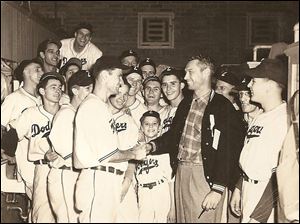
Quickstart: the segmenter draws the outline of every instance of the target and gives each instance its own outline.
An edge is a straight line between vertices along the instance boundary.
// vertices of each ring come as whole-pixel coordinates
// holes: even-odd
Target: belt
[[[80,170],[72,167],[69,167],[64,165],[60,167],[57,169],[71,170],[75,172],[80,172]]]
[[[37,160],[33,162],[35,165],[47,165],[48,163],[48,161],[44,159],[39,159],[41,160]]]
[[[90,169],[103,171],[113,173],[117,175],[123,175],[124,171],[118,170],[120,169],[115,169],[114,167],[108,166],[109,167],[100,165],[99,166],[91,167]]]
[[[158,185],[164,183],[164,181],[162,178],[161,180],[154,182],[152,182],[144,184],[139,184],[139,186],[144,187],[148,187],[146,188],[152,189],[153,187]]]
[[[243,174],[243,176],[244,180],[251,183],[258,184],[258,182],[260,181],[251,179],[245,174]]]

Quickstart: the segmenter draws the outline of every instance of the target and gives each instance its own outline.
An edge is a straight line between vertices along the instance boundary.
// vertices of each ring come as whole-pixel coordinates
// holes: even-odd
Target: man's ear
[[[76,39],[77,35],[77,32],[78,31],[74,32],[74,36]]]
[[[45,89],[43,88],[39,88],[38,91],[43,97],[45,94]]]
[[[180,85],[181,90],[185,87],[185,83],[183,82],[181,82]]]
[[[40,57],[43,59],[45,58],[45,53],[43,52],[39,52]]]
[[[71,88],[71,90],[74,96],[77,96],[79,92],[78,91],[78,90],[75,86]]]

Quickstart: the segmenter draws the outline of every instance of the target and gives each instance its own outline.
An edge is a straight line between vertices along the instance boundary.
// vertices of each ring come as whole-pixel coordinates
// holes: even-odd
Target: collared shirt
[[[195,163],[202,163],[201,157],[200,152],[201,154],[201,131],[202,121],[205,109],[208,104],[209,99],[210,95],[210,91],[204,94],[198,98],[194,97],[191,107],[186,120],[185,125],[181,139],[179,145],[179,152],[177,158],[181,161],[187,161]]]

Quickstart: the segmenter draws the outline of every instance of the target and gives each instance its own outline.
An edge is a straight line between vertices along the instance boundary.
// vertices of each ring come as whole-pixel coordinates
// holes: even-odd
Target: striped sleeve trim
[[[100,162],[100,163],[106,159],[110,157],[119,151],[118,147],[117,149],[116,149],[108,154],[104,156],[97,160]]]
[[[223,193],[223,192],[225,189],[225,187],[221,185],[215,184],[213,184],[212,189],[213,190],[219,193]]]
[[[69,154],[62,158],[65,160],[69,159],[72,155],[72,153]]]

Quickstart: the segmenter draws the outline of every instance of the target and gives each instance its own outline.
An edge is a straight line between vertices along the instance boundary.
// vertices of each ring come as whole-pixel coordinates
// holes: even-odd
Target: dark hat
[[[219,80],[223,81],[232,85],[235,86],[239,83],[237,78],[235,74],[228,71],[224,71],[222,72],[218,75],[217,75],[216,79]]]
[[[141,124],[144,120],[145,118],[146,117],[154,117],[158,119],[160,122],[160,116],[158,112],[151,110],[147,111],[142,115],[142,117],[140,119]]]
[[[155,68],[156,71],[156,66],[153,60],[149,58],[145,58],[147,59],[142,60],[139,65],[139,67],[141,67],[145,65],[150,65]]]
[[[241,80],[239,84],[233,88],[234,90],[241,91],[250,91],[250,88],[248,87],[247,86],[251,80],[252,78],[249,76],[244,76]]]
[[[139,74],[142,78],[143,80],[142,72],[140,68],[140,67],[135,66],[131,66],[128,71],[127,69],[125,73],[124,72],[124,77],[126,77],[131,74],[134,73],[135,73]]]
[[[161,83],[160,79],[156,76],[148,76],[148,77],[144,79],[143,83],[143,87],[145,87],[146,84],[150,81],[155,81],[161,84]]]
[[[123,51],[119,58],[121,60],[126,57],[129,56],[133,56],[137,58],[138,59],[139,58],[136,52],[131,49]]]
[[[17,67],[14,71],[14,74],[17,80],[21,81],[19,82],[23,81],[23,72],[25,68],[29,65],[33,63],[39,64],[42,68],[43,66],[42,61],[38,58],[33,58],[35,59],[27,60],[23,60]]]
[[[80,29],[84,29],[83,28],[88,30],[91,32],[89,33],[94,33],[93,26],[89,23],[85,22],[81,22],[83,23],[79,23],[74,29],[74,32],[76,32]]]
[[[75,85],[82,86],[88,86],[93,83],[93,78],[89,72],[90,71],[84,70],[80,70],[78,71],[72,75],[68,81],[68,88],[70,88]]]
[[[169,67],[164,70],[162,72],[160,76],[160,80],[162,80],[164,76],[168,75],[172,75],[176,76],[179,80],[180,82],[183,81],[185,75],[185,71],[182,69],[176,69],[172,67]]]
[[[76,65],[79,69],[80,71],[82,68],[82,63],[80,59],[73,57],[69,59],[66,63],[60,70],[60,73],[63,75],[65,75],[65,73],[70,65]]]
[[[245,73],[251,77],[256,78],[267,78],[272,80],[285,86],[287,85],[287,78],[286,69],[283,63],[278,59],[265,59],[261,61],[261,62],[258,66],[252,69],[247,70]]]
[[[46,72],[48,73],[44,73],[40,79],[38,84],[37,89],[41,88],[42,85],[44,85],[44,83],[51,79],[55,79],[60,81],[63,86],[65,83],[64,77],[58,73],[56,72]]]
[[[100,71],[105,70],[117,68],[124,70],[128,69],[128,67],[122,64],[118,58],[114,56],[103,56],[99,58],[98,58],[94,65],[92,71],[93,69],[93,74],[94,76],[98,74]]]
[[[45,52],[45,51],[47,48],[48,44],[53,43],[57,45],[59,49],[61,48],[62,44],[59,40],[53,39],[47,39],[45,40],[38,45],[37,52],[38,57],[40,52]]]

